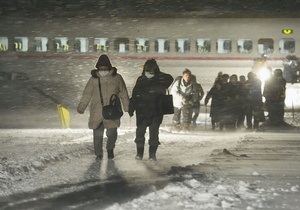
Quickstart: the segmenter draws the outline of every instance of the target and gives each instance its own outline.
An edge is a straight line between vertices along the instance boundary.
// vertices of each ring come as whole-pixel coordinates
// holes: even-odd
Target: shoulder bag
[[[98,80],[100,94],[100,97],[101,103],[103,107],[102,114],[104,119],[112,120],[116,120],[121,118],[123,116],[123,112],[121,107],[121,103],[119,97],[115,94],[113,94],[111,95],[109,105],[103,106],[103,98],[101,90],[100,79],[99,77]]]
[[[162,95],[160,96],[159,105],[160,112],[164,115],[170,114],[174,114],[173,97],[171,94],[170,95],[168,90],[166,95]]]

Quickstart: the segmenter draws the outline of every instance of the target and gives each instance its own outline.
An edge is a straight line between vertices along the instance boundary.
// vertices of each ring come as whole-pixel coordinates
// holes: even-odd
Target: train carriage
[[[209,81],[212,81],[219,71],[237,70],[245,75],[253,69],[255,61],[263,55],[267,56],[266,64],[274,70],[278,68],[283,69],[283,62],[286,57],[292,55],[298,57],[300,49],[300,18],[294,18],[135,18],[94,18],[70,18],[65,20],[61,18],[43,19],[29,19],[19,20],[12,18],[3,18],[0,22],[0,63],[5,67],[5,61],[10,58],[25,59],[42,59],[46,62],[51,62],[55,59],[65,58],[77,60],[84,59],[96,59],[100,53],[108,53],[113,60],[144,60],[149,57],[153,57],[159,60],[186,64],[187,60],[200,68],[208,69]],[[299,88],[298,81],[288,84],[286,106],[295,108],[300,106]]]

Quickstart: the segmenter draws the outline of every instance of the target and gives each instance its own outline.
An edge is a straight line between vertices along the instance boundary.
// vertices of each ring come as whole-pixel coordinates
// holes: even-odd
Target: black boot
[[[158,146],[150,146],[149,149],[149,160],[153,160],[156,161],[157,160],[156,157],[156,153]]]
[[[144,147],[137,147],[137,154],[135,158],[135,159],[139,160],[142,160],[143,158],[144,151]]]
[[[109,159],[114,159],[114,154],[113,149],[109,149],[107,150],[108,158]]]

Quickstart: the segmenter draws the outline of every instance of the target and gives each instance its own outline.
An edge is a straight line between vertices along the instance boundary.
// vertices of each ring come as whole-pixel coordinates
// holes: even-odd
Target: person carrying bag
[[[103,160],[103,141],[104,129],[106,129],[107,141],[106,147],[107,151],[108,159],[114,159],[114,153],[115,143],[117,139],[117,129],[120,125],[120,119],[119,117],[112,119],[105,119],[103,111],[103,107],[109,105],[111,100],[112,95],[116,95],[121,101],[125,112],[128,112],[129,102],[129,98],[126,86],[124,81],[121,75],[117,73],[117,69],[111,65],[109,58],[103,54],[99,58],[96,64],[96,69],[91,71],[91,76],[84,89],[82,97],[77,108],[77,113],[83,114],[89,104],[90,104],[90,116],[88,125],[90,129],[93,129],[93,133],[94,149],[97,160]]]
[[[160,144],[159,137],[159,128],[161,124],[163,119],[163,115],[173,111],[173,106],[165,111],[162,106],[165,106],[164,102],[165,99],[169,100],[170,96],[165,97],[167,88],[172,84],[173,78],[170,74],[167,74],[160,71],[159,67],[154,59],[150,59],[145,62],[143,69],[142,75],[139,76],[133,89],[132,96],[130,99],[129,110],[129,114],[131,118],[135,111],[136,115],[136,136],[135,141],[137,149],[137,154],[135,158],[139,160],[143,159],[144,151],[145,139],[145,135],[147,127],[149,127],[149,160],[156,160],[156,153],[157,149]]]

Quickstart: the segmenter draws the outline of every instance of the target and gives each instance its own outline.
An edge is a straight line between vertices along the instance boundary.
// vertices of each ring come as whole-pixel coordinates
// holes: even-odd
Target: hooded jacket
[[[161,123],[163,118],[163,114],[161,113],[159,105],[160,105],[160,96],[165,95],[167,89],[173,81],[173,77],[171,75],[161,72],[155,62],[150,60],[148,65],[146,61],[142,74],[137,80],[132,93],[132,97],[130,98],[129,113],[132,117],[134,110],[136,113],[136,124],[138,125],[144,120],[148,120],[149,123],[154,122]],[[145,75],[145,71],[150,65],[154,72],[154,77],[148,79]]]
[[[105,128],[109,129],[110,128],[120,127],[120,120],[107,120],[103,118],[102,113],[102,109],[103,107],[100,100],[100,94],[99,87],[98,78],[100,78],[100,82],[103,99],[104,106],[109,104],[109,101],[112,94],[118,95],[122,103],[124,112],[128,112],[129,98],[126,86],[124,81],[121,75],[117,73],[117,69],[113,67],[110,71],[108,75],[104,76],[99,75],[98,70],[91,70],[91,76],[83,92],[83,94],[78,106],[78,109],[82,111],[86,110],[87,107],[90,103],[90,116],[88,125],[90,129],[95,129],[103,122]]]

